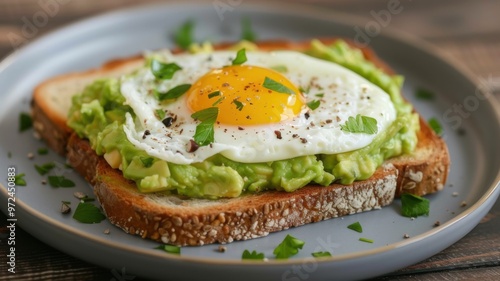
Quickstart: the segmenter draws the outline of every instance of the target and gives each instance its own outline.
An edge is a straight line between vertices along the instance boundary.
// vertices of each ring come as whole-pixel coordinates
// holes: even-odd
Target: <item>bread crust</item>
[[[85,72],[60,76],[43,83],[35,89],[32,110],[35,129],[51,148],[68,158],[69,163],[90,183],[94,186],[94,192],[110,222],[131,234],[175,245],[200,245],[214,243],[226,243],[264,236],[268,233],[327,219],[380,208],[392,203],[393,199],[404,193],[423,195],[441,190],[445,184],[450,164],[448,150],[444,140],[437,136],[424,120],[420,118],[420,128],[417,147],[413,153],[396,157],[388,160],[367,180],[355,182],[348,186],[335,183],[327,187],[310,185],[291,193],[276,191],[268,191],[257,194],[249,194],[236,198],[215,200],[187,199],[165,194],[147,194],[139,193],[134,182],[125,179],[119,170],[112,169],[106,161],[92,150],[87,140],[79,138],[65,123],[65,117],[53,112],[46,98],[48,92],[76,81],[98,77],[116,76],[131,70],[140,65],[143,60],[140,56],[134,58],[113,61],[98,69]],[[309,46],[309,42],[269,41],[259,43],[259,49],[266,50],[286,49],[291,50],[302,50]],[[369,49],[362,48],[364,56],[387,73],[392,74],[392,70]],[[227,48],[231,43],[216,45],[217,50]],[[333,43],[334,38],[320,40],[326,44]]]

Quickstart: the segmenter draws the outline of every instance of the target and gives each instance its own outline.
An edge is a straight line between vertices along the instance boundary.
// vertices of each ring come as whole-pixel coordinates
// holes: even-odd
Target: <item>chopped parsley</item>
[[[161,101],[168,99],[173,99],[177,98],[181,96],[188,91],[191,86],[191,84],[182,84],[177,86],[176,86],[165,93],[156,92],[156,97]]]
[[[233,102],[236,106],[237,110],[241,111],[243,109],[244,105],[244,104],[236,99],[234,99]]]
[[[439,121],[435,118],[430,118],[428,121],[429,126],[430,126],[437,135],[442,135],[443,131],[443,129]]]
[[[209,94],[208,93],[208,98],[210,99],[216,97],[216,96],[220,96],[221,94],[221,92],[219,91],[215,91],[213,92]]]
[[[357,232],[362,233],[362,227],[360,223],[358,222],[354,222],[356,223],[351,224],[346,228],[353,230]]]
[[[95,204],[84,202],[80,202],[77,207],[73,215],[73,218],[78,221],[82,223],[92,224],[93,223],[98,223],[105,219],[105,215],[101,212],[99,208],[94,205]]]
[[[221,97],[213,103],[212,106],[216,106],[217,105],[225,99],[225,97]]]
[[[190,20],[188,21],[187,21],[175,32],[174,36],[174,40],[177,45],[181,48],[185,50],[192,44],[193,40],[193,34],[194,22]]]
[[[324,93],[319,93],[315,94],[316,97],[323,98],[324,97]]]
[[[309,102],[308,101],[307,106],[312,110],[313,110],[317,109],[320,105],[320,101],[318,100],[313,100]]]
[[[283,73],[288,72],[288,68],[284,65],[274,65],[276,66],[271,66],[270,68],[278,72]]]
[[[19,118],[19,131],[22,132],[31,128],[32,126],[32,120],[31,115],[27,114],[29,113],[21,112]]]
[[[190,116],[193,118],[202,121],[196,127],[194,138],[195,143],[201,146],[205,146],[209,144],[214,142],[214,125],[217,119],[218,114],[219,110],[217,107],[211,107],[204,109],[194,113]]]
[[[332,256],[330,252],[326,251],[321,251],[323,252],[313,252],[311,255],[314,257],[330,257]]]
[[[415,217],[425,215],[429,215],[430,206],[430,202],[428,199],[418,196],[411,194],[406,193],[401,195],[402,215],[406,217]]]
[[[49,176],[48,179],[48,181],[51,186],[56,188],[61,187],[65,188],[66,187],[74,187],[75,185],[76,184],[72,181],[68,179],[63,176]]]
[[[242,34],[241,36],[243,41],[244,40],[252,42],[255,42],[257,37],[251,26],[251,22],[250,19],[246,18],[245,18],[241,20]]]
[[[292,256],[296,255],[299,251],[299,250],[303,248],[305,242],[294,237],[290,235],[287,235],[281,243],[274,249],[273,253],[276,257],[278,259],[287,259]]]
[[[44,175],[50,172],[56,166],[54,162],[50,162],[43,164],[39,166],[40,165],[35,165],[34,164],[35,168],[40,175]]]
[[[175,73],[176,72],[182,69],[180,66],[175,63],[164,63],[158,60],[154,59],[152,59],[151,64],[151,70],[154,75],[157,79],[161,79],[163,80],[167,79],[171,79]]]
[[[251,252],[248,250],[244,250],[244,251],[242,254],[242,259],[255,260],[264,260],[265,256],[264,253],[259,253],[256,251],[255,250]]]
[[[308,94],[310,90],[311,86],[310,85],[306,87],[305,88],[301,86],[300,85],[299,90],[301,93]]]
[[[48,154],[49,150],[46,148],[39,148],[37,151],[39,155],[44,155]]]
[[[374,134],[378,132],[377,121],[377,120],[371,117],[358,114],[355,118],[351,116],[347,120],[344,125],[341,125],[341,130],[347,132],[355,133],[359,133]]]
[[[23,173],[19,173],[21,174],[17,174],[14,178],[16,179],[14,179],[14,183],[18,186],[26,186],[27,184],[25,179],[24,178],[25,174]]]
[[[156,249],[162,250],[166,252],[171,254],[175,254],[179,255],[181,252],[181,247],[173,245],[169,245],[165,244],[163,245],[161,245],[155,248]]]
[[[358,239],[360,240],[358,241],[361,241],[367,243],[373,243],[374,241],[374,240],[367,238],[362,237]]]
[[[240,65],[246,62],[247,60],[246,54],[246,50],[243,48],[238,51],[235,59],[233,59],[232,64],[233,65]]]
[[[426,89],[419,88],[418,90],[417,88],[415,95],[418,99],[425,100],[433,100],[435,96],[434,93]]]
[[[295,94],[293,90],[290,89],[284,85],[268,77],[265,77],[265,79],[262,85],[263,87],[276,92],[281,93],[293,95]]]
[[[163,120],[165,118],[166,114],[166,112],[165,111],[161,109],[157,109],[156,111],[155,109],[155,114],[158,118],[159,120]]]

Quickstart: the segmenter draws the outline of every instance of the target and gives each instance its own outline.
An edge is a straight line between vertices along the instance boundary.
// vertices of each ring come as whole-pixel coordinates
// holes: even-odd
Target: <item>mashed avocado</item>
[[[235,197],[247,192],[253,193],[271,189],[292,192],[312,182],[325,186],[337,181],[343,184],[349,184],[356,180],[362,180],[370,177],[385,159],[413,151],[417,143],[418,116],[412,112],[412,107],[404,101],[400,92],[403,77],[397,76],[390,76],[365,59],[361,51],[352,48],[340,39],[328,47],[315,39],[306,54],[337,63],[361,75],[388,93],[397,110],[397,118],[389,128],[377,136],[371,144],[358,150],[332,155],[310,155],[284,160],[261,163],[239,163],[228,159],[221,155],[215,155],[200,163],[185,165],[170,163],[150,156],[143,151],[138,149],[127,139],[122,125],[125,121],[125,113],[129,112],[133,115],[131,108],[124,104],[125,99],[120,93],[120,81],[116,79],[101,79],[86,87],[82,93],[73,97],[73,103],[69,113],[68,125],[75,130],[80,137],[89,139],[91,145],[98,155],[102,155],[112,167],[122,170],[124,177],[135,181],[141,192],[169,192],[189,197],[206,198]]]

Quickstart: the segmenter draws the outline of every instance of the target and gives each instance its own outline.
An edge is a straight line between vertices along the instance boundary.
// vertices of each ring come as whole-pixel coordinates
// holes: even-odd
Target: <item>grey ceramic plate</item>
[[[273,234],[263,238],[229,244],[225,253],[216,252],[217,245],[183,248],[180,257],[153,249],[159,244],[126,234],[106,222],[91,225],[79,223],[59,212],[61,200],[69,200],[74,208],[78,201],[72,196],[75,191],[91,193],[90,187],[74,172],[64,167],[64,159],[51,152],[47,155],[37,155],[36,148],[45,147],[44,143],[33,138],[32,132],[18,133],[18,113],[29,111],[29,99],[36,84],[53,75],[96,67],[109,59],[137,54],[145,50],[172,46],[169,34],[189,18],[197,21],[196,38],[215,41],[238,40],[240,33],[240,21],[244,16],[250,18],[260,39],[282,38],[293,40],[324,36],[340,36],[355,38],[354,26],[364,27],[365,22],[357,22],[342,14],[302,7],[282,7],[248,6],[244,4],[224,13],[217,13],[213,5],[181,5],[153,6],[116,12],[90,19],[70,26],[34,42],[8,58],[0,66],[0,128],[1,181],[2,210],[6,213],[6,176],[8,167],[15,167],[17,173],[25,173],[28,186],[16,188],[16,210],[17,224],[39,239],[66,253],[96,264],[130,274],[153,278],[183,280],[211,279],[218,280],[259,280],[264,279],[307,280],[360,279],[387,273],[420,261],[442,250],[457,241],[472,229],[488,211],[497,199],[500,164],[497,147],[500,136],[499,114],[492,97],[484,99],[471,77],[435,55],[433,50],[419,42],[385,30],[380,35],[369,38],[371,46],[400,73],[406,77],[404,92],[425,118],[436,117],[444,126],[444,137],[449,146],[452,162],[449,180],[442,192],[427,197],[431,200],[431,215],[413,220],[401,216],[399,200],[384,209],[316,223]],[[40,183],[42,178],[33,167],[49,161],[60,163],[55,171],[77,182],[77,188],[56,189]],[[298,255],[286,261],[275,261],[272,251],[288,233],[307,242]],[[268,262],[243,262],[240,257],[245,248],[265,253]],[[416,87],[426,87],[437,94],[435,101],[414,100],[414,94]],[[333,258],[314,260],[310,254],[316,251],[331,251]],[[346,229],[348,225],[357,221],[361,223],[364,230],[362,234]],[[374,239],[372,244],[358,241],[360,237]],[[460,115],[455,106],[463,106],[466,114]],[[30,152],[35,152],[35,159],[29,161],[26,156]],[[432,227],[436,221],[441,221],[440,227]],[[110,229],[110,235],[103,234],[105,229]],[[403,234],[409,234],[411,238],[403,239]]]

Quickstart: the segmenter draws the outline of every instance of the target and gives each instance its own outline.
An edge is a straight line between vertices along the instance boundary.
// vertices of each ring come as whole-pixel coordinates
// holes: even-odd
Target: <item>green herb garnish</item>
[[[430,126],[437,135],[442,135],[443,131],[443,129],[439,121],[435,118],[430,118],[428,121],[429,126]]]
[[[46,148],[39,148],[37,151],[39,155],[44,155],[48,154],[49,150]]]
[[[308,101],[307,106],[312,110],[313,110],[317,109],[320,105],[320,101],[318,100],[313,100],[309,102]]]
[[[283,73],[288,72],[288,68],[284,65],[277,65],[275,66],[271,66],[270,68],[278,72]]]
[[[255,42],[256,38],[257,38],[256,35],[252,29],[250,19],[246,18],[245,18],[241,20],[242,32],[242,40],[250,41],[251,42]]]
[[[358,222],[354,222],[356,223],[351,224],[346,228],[353,230],[357,232],[362,233],[362,227],[360,223]]]
[[[208,93],[208,98],[210,99],[217,96],[220,96],[221,92],[219,91],[215,91],[213,92],[209,94]]]
[[[19,131],[22,132],[31,128],[32,126],[32,119],[30,114],[23,112],[21,112],[19,118]]]
[[[17,174],[14,178],[14,183],[19,186],[26,186],[27,184],[25,179],[24,178],[25,174],[23,173],[19,173],[21,174]]]
[[[305,242],[294,237],[290,235],[287,235],[283,241],[274,249],[273,253],[276,257],[278,259],[287,259],[292,256],[297,254],[302,247],[304,246]]]
[[[243,48],[244,49],[240,49],[237,53],[236,58],[232,61],[232,65],[240,65],[246,62],[247,60],[246,54],[246,50]]]
[[[305,88],[301,86],[300,85],[299,90],[301,93],[308,94],[310,90],[311,86],[310,85]]]
[[[351,116],[347,120],[344,125],[341,125],[341,130],[347,132],[355,133],[359,133],[374,134],[378,132],[377,121],[377,120],[371,117],[365,116],[358,114],[355,118]]]
[[[312,255],[314,257],[330,257],[332,256],[330,252],[326,251],[321,251],[323,252],[313,252]]]
[[[169,90],[165,93],[162,93],[156,92],[156,97],[161,101],[168,99],[173,99],[177,98],[181,96],[186,92],[188,91],[191,86],[191,84],[181,84]]]
[[[415,95],[418,99],[427,100],[433,100],[435,96],[434,93],[426,89],[418,88],[415,94]]]
[[[373,243],[374,241],[374,240],[367,238],[362,237],[358,239],[360,240],[358,241],[360,241],[368,243]]]
[[[155,114],[158,118],[159,120],[163,120],[165,118],[166,114],[166,112],[165,111],[161,109],[157,109],[156,111],[155,109]]]
[[[265,256],[264,253],[259,253],[256,251],[255,250],[251,252],[248,250],[244,250],[243,254],[242,255],[242,259],[259,260],[264,260]]]
[[[192,44],[193,40],[193,34],[194,22],[192,21],[187,21],[178,29],[174,35],[174,40],[177,45],[181,48],[185,50]]]
[[[50,172],[56,166],[55,163],[51,162],[50,162],[43,164],[39,166],[40,165],[35,165],[34,164],[35,168],[40,175],[44,175]]]
[[[430,206],[430,202],[428,199],[418,196],[411,194],[406,193],[401,195],[402,215],[406,217],[415,217],[429,214]]]
[[[144,166],[144,167],[148,168],[151,167],[154,161],[154,158],[150,157],[139,157],[141,161]]]
[[[72,203],[69,201],[61,201],[62,204],[70,205]]]
[[[194,140],[198,145],[203,146],[210,144],[214,141],[214,125],[216,121],[218,115],[219,109],[216,107],[211,107],[199,111],[192,114],[191,117],[202,122],[196,126],[196,132],[195,130]]]
[[[268,77],[265,77],[265,79],[262,85],[263,87],[276,92],[281,93],[293,95],[295,94],[294,91],[293,91],[284,85]]]
[[[74,219],[80,222],[89,224],[94,223],[98,223],[105,219],[105,215],[100,211],[100,209],[93,204],[92,203],[80,202],[77,207],[73,215]]]
[[[323,98],[324,97],[324,93],[319,93],[315,94],[316,97]]]
[[[181,252],[181,247],[177,246],[164,244],[157,247],[154,249],[159,249],[171,254],[175,254],[179,255]]]
[[[217,105],[225,99],[225,97],[220,97],[219,99],[212,104],[212,106],[216,106]]]
[[[236,106],[237,110],[241,111],[243,109],[244,105],[244,104],[236,99],[234,99],[233,102]]]
[[[158,60],[154,59],[152,59],[151,64],[151,70],[154,75],[157,79],[161,79],[163,80],[167,79],[171,79],[175,73],[176,72],[182,69],[180,66],[175,63],[164,63]]]
[[[49,176],[48,179],[48,181],[51,186],[56,188],[61,187],[74,187],[75,185],[76,184],[72,181],[68,179],[63,176]]]

